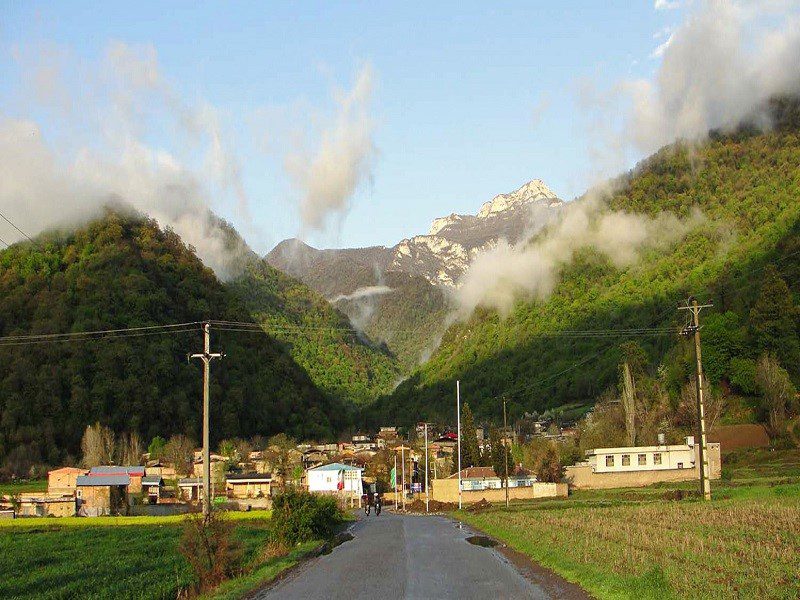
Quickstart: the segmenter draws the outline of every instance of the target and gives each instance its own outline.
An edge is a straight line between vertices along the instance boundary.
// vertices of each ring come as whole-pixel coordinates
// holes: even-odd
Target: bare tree
[[[796,397],[797,392],[787,372],[780,365],[777,359],[766,352],[757,362],[756,381],[762,393],[762,407],[767,412],[768,422],[772,435],[780,435],[785,429],[787,413]]]
[[[130,434],[124,435],[118,445],[119,459],[119,464],[130,466],[138,465],[141,461],[143,450],[141,441],[137,432],[131,432]]]
[[[621,367],[622,391],[622,396],[621,400],[625,418],[626,440],[628,446],[635,446],[636,442],[636,394],[634,381],[628,362],[624,362]]]
[[[177,474],[191,474],[193,465],[194,442],[185,435],[179,434],[171,437],[164,448],[163,457],[167,462],[172,464]]]
[[[84,466],[88,468],[95,466],[111,463],[113,460],[115,452],[115,434],[111,429],[97,422],[93,425],[87,426],[82,439],[81,444]]]
[[[678,407],[675,416],[675,421],[677,425],[688,428],[693,432],[698,430],[697,398],[696,383],[688,382],[683,385],[680,393]],[[706,430],[711,431],[718,425],[725,406],[724,398],[719,394],[713,393],[707,385],[704,389],[704,399]]]
[[[284,433],[280,433],[270,438],[266,449],[264,452],[264,467],[272,471],[273,478],[280,482],[280,485],[285,486],[286,482],[290,477],[294,467],[295,459],[296,441]]]

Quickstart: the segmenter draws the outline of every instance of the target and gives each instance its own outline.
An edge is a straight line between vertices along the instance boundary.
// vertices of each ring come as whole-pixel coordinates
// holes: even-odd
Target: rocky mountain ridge
[[[475,215],[452,214],[434,220],[427,234],[404,239],[392,247],[380,246],[345,249],[316,249],[297,239],[284,240],[265,256],[267,261],[274,266],[298,278],[330,298],[354,292],[351,284],[377,285],[383,272],[397,271],[423,277],[434,286],[456,287],[459,279],[476,255],[503,239],[515,244],[526,233],[534,233],[554,217],[563,203],[541,179],[534,179],[513,192],[496,196],[483,204]],[[349,276],[334,282],[329,279],[346,271]]]
[[[373,339],[381,341],[408,366],[413,366],[435,346],[448,311],[448,295],[477,255],[504,239],[512,243],[533,234],[555,218],[563,204],[541,179],[534,179],[513,192],[498,195],[482,204],[477,214],[455,214],[435,219],[427,233],[404,239],[392,247],[383,246],[337,249],[316,249],[297,239],[283,240],[265,258],[269,264],[300,280],[324,296]]]

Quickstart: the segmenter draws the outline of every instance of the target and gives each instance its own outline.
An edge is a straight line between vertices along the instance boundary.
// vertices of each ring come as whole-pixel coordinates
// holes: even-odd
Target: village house
[[[229,458],[218,454],[210,453],[211,471],[211,476],[213,481],[223,481],[226,468],[230,460]],[[198,477],[203,476],[203,461],[202,452],[199,453],[195,452],[195,457],[193,465],[193,476]]]
[[[269,473],[262,473],[250,472],[252,473],[234,474],[229,474],[226,478],[226,492],[229,497],[240,499],[251,498],[268,498],[271,494],[272,475]]]
[[[661,482],[685,481],[699,478],[699,469],[697,463],[698,449],[693,436],[688,436],[684,444],[629,447],[597,448],[586,452],[587,460],[566,468],[566,478],[573,487],[583,489],[645,486]],[[708,443],[709,474],[711,479],[718,479],[721,475],[720,444]]]
[[[19,496],[19,515],[26,517],[67,517],[76,515],[76,500],[74,495],[70,494],[56,494],[26,493]]]
[[[153,475],[160,476],[165,479],[177,479],[177,474],[173,465],[164,462],[160,460],[156,459],[147,462],[145,469],[147,475]]]
[[[178,485],[180,495],[183,500],[189,502],[198,502],[202,500],[203,496],[203,479],[200,477],[179,478]]]
[[[132,478],[127,473],[123,474],[99,474],[78,476],[76,483],[77,513],[82,516],[99,516],[115,514],[127,514],[129,503],[128,491]],[[141,478],[139,478],[139,489],[141,489]]]
[[[87,470],[73,467],[63,467],[48,472],[48,495],[55,496],[62,495],[73,496],[76,490],[77,477],[84,475],[88,472]]]
[[[302,453],[302,465],[305,470],[324,464],[328,459],[328,455],[314,448],[310,448]]]
[[[164,483],[164,478],[160,475],[152,475],[148,474],[141,479],[142,490],[149,504],[157,504],[161,497]]]
[[[378,447],[369,435],[362,434],[353,435],[351,440],[354,452],[358,453],[368,451],[377,451]]]
[[[142,479],[145,475],[145,467],[141,466],[97,466],[90,469],[88,476],[93,477],[117,476],[126,475],[130,478],[127,488],[127,494],[137,494],[142,492]]]
[[[306,473],[306,480],[309,492],[318,493],[336,493],[352,497],[360,498],[362,494],[362,478],[363,468],[351,466],[341,463],[332,463],[308,469]]]

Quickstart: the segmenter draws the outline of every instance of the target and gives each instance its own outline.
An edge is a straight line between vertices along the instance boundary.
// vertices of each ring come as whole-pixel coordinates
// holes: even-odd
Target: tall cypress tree
[[[462,408],[461,423],[461,456],[462,468],[481,465],[481,454],[478,442],[476,428],[473,414],[468,404],[465,403]]]
[[[775,354],[794,377],[798,376],[798,366],[800,362],[800,342],[797,335],[797,319],[798,313],[790,289],[773,265],[769,265],[765,268],[760,295],[750,311],[750,327],[758,353],[769,352]]]

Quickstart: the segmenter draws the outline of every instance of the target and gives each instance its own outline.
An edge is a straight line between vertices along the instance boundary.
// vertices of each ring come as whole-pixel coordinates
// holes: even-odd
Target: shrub
[[[179,550],[189,563],[200,591],[206,591],[216,586],[239,571],[242,557],[242,548],[233,536],[233,526],[222,511],[212,510],[207,517],[195,511],[186,515]]]
[[[273,499],[273,512],[272,517],[273,537],[276,542],[290,544],[317,539],[325,539],[333,536],[337,525],[343,521],[343,515],[334,497],[328,496],[321,496],[302,491],[289,488]]]
[[[744,394],[753,395],[757,393],[758,389],[756,381],[756,364],[754,360],[743,358],[733,358],[730,363],[730,383],[736,388]]]

